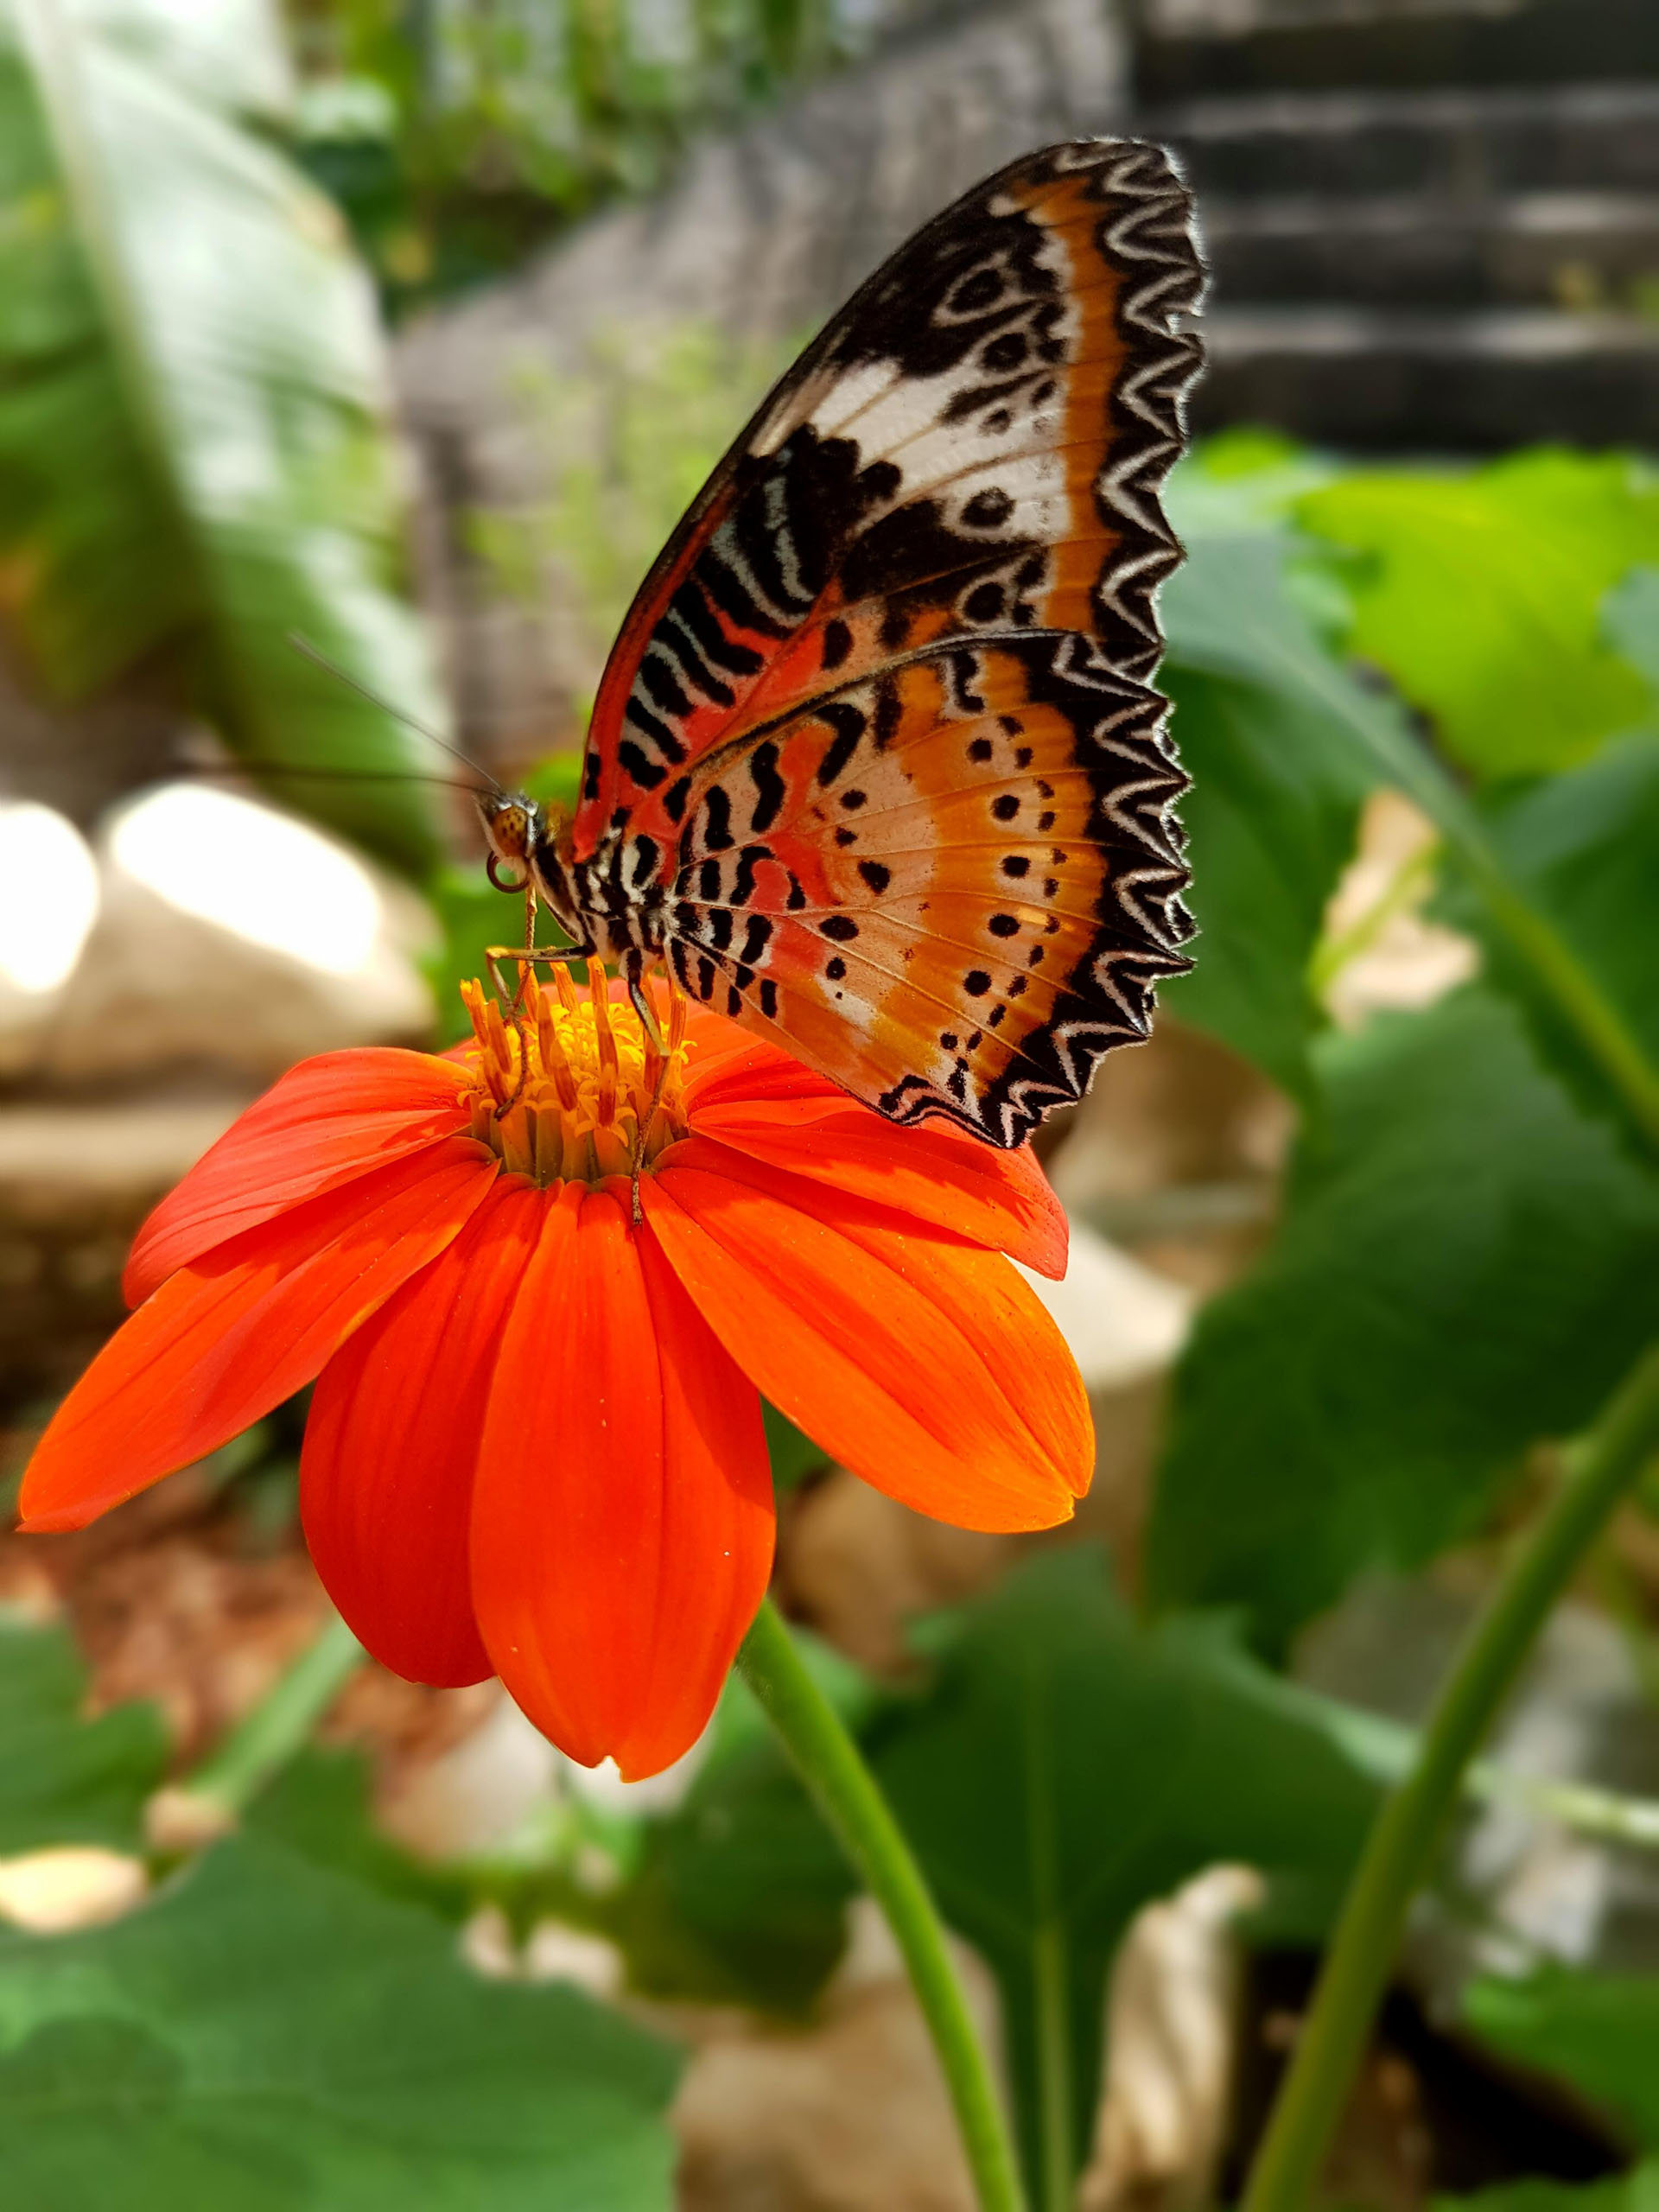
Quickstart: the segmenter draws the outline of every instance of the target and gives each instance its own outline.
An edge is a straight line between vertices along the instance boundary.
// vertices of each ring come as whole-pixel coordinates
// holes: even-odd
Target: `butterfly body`
[[[1153,594],[1180,556],[1157,496],[1183,439],[1180,405],[1199,357],[1185,323],[1203,287],[1186,193],[1161,149],[1127,140],[1058,146],[1012,165],[920,232],[858,293],[763,404],[664,551],[626,620],[598,695],[574,821],[534,820],[520,851],[498,854],[578,941],[630,967],[663,966],[690,995],[772,1037],[894,1120],[943,1115],[995,1145],[1019,1144],[1047,1111],[1081,1095],[1102,1052],[1146,1033],[1156,977],[1184,969],[1185,864],[1170,804],[1184,787],[1151,677],[1161,650]]]

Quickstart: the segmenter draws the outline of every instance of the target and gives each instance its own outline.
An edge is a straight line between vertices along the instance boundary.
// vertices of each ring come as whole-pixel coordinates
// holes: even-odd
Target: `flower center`
[[[589,995],[584,1003],[567,966],[556,966],[550,989],[529,975],[515,1015],[507,1014],[476,981],[460,986],[477,1042],[466,1058],[475,1085],[471,1101],[472,1132],[498,1154],[507,1168],[544,1185],[569,1179],[593,1184],[632,1172],[640,1129],[646,1132],[639,1165],[648,1169],[663,1149],[688,1130],[681,1090],[687,1047],[685,1001],[672,992],[663,1049],[658,1050],[632,1007],[610,1004],[602,967],[589,963]]]

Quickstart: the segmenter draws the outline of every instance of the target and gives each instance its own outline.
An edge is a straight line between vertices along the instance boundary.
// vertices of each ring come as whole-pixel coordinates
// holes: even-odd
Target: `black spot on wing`
[[[768,740],[756,746],[750,754],[747,766],[758,796],[749,821],[752,834],[761,835],[772,825],[781,810],[786,793],[785,783],[779,771],[779,747]]]

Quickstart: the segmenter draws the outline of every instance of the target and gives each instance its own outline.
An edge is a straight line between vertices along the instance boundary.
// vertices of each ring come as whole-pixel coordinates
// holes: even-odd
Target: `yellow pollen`
[[[475,980],[460,986],[476,1040],[465,1060],[474,1084],[470,1105],[473,1134],[495,1150],[508,1169],[543,1185],[574,1179],[591,1184],[632,1172],[639,1129],[649,1120],[640,1166],[648,1169],[665,1147],[687,1132],[682,1081],[687,1052],[685,1001],[671,992],[665,1022],[666,1068],[632,1006],[609,1004],[603,969],[593,963],[585,1001],[565,966],[556,968],[550,990],[529,976],[515,1016],[507,1014]],[[662,1020],[664,1012],[660,994],[654,1000]]]

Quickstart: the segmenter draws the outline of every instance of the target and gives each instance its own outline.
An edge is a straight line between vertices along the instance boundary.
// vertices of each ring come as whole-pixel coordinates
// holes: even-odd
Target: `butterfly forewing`
[[[1017,1143],[1052,1105],[1080,1095],[1101,1052],[1146,1031],[1154,979],[1183,967],[1185,867],[1167,808],[1183,785],[1163,734],[1164,702],[1146,685],[1162,647],[1152,599],[1180,553],[1158,498],[1182,441],[1180,404],[1199,359],[1185,323],[1202,288],[1187,194],[1161,149],[1126,141],[1052,148],[1011,166],[920,232],[856,295],[760,409],[646,581],[608,664],[595,712],[575,837],[579,858],[613,842],[637,856],[619,871],[632,898],[665,898],[666,956],[686,988],[788,1046],[889,1116],[946,1115],[998,1144]]]

